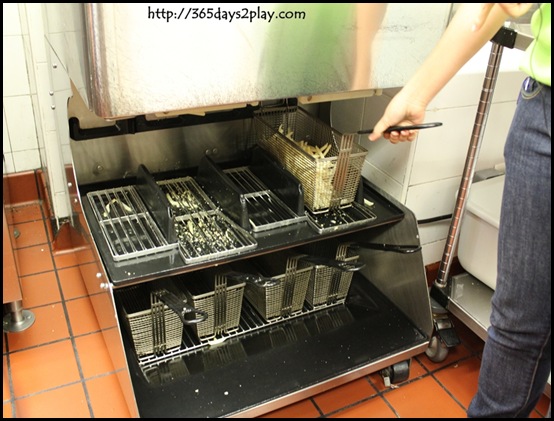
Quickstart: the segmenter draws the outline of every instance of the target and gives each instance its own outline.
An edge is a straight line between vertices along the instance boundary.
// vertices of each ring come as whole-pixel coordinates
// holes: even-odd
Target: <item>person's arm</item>
[[[410,141],[415,139],[417,131],[413,130],[407,130],[388,134],[383,132],[389,126],[418,124],[423,122],[427,105],[463,66],[472,57],[494,36],[509,16],[523,11],[506,11],[507,4],[471,4],[467,3],[461,5],[437,44],[421,66],[397,95],[392,99],[383,116],[374,127],[373,133],[369,136],[369,140],[374,141],[382,136],[394,143],[406,140]],[[520,4],[529,9],[531,4]]]

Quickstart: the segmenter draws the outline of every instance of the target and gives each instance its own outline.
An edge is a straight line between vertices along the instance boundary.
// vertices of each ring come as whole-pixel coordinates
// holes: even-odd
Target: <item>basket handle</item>
[[[280,280],[275,278],[270,277],[266,277],[259,274],[246,273],[236,272],[231,272],[224,274],[227,278],[241,282],[246,282],[256,286],[263,287],[269,287],[278,285],[280,282]]]
[[[202,310],[197,309],[193,307],[186,303],[186,300],[181,299],[174,294],[164,289],[153,292],[155,296],[177,314],[183,323],[183,324],[187,325],[196,324],[205,321],[208,317],[208,313]],[[194,319],[186,319],[185,315],[192,313],[201,317],[199,318],[195,317]]]
[[[389,251],[405,254],[413,253],[421,250],[421,245],[401,245],[378,243],[356,242],[349,244],[348,246],[353,249],[360,248],[372,249],[376,250]]]

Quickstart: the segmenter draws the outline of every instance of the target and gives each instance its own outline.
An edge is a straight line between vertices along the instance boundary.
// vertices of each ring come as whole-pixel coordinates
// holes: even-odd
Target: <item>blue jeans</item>
[[[505,146],[506,175],[502,203],[499,232],[497,285],[492,299],[491,323],[484,349],[479,377],[478,392],[471,402],[467,413],[468,417],[527,417],[536,405],[545,389],[551,367],[551,89],[529,78],[523,83],[514,117]]]

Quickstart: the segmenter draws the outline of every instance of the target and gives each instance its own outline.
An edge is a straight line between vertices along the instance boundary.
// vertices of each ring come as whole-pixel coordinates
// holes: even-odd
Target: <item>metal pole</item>
[[[466,160],[458,193],[454,211],[445,246],[442,259],[439,267],[435,285],[440,288],[445,288],[448,283],[447,281],[453,258],[453,251],[457,241],[459,232],[458,228],[465,209],[466,199],[469,192],[474,174],[479,151],[481,146],[484,131],[493,96],[503,49],[502,45],[493,41],[488,65],[483,84],[482,90]]]

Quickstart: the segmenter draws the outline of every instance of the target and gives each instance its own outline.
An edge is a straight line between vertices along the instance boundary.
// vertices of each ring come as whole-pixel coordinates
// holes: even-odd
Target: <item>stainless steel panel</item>
[[[123,179],[136,176],[138,165],[143,164],[154,174],[162,172],[196,167],[203,156],[207,155],[218,161],[230,161],[239,157],[246,147],[244,138],[247,132],[242,121],[217,123],[174,129],[158,130],[150,132],[94,139],[83,141],[71,141],[70,146],[77,178],[80,185],[118,179]]]
[[[490,325],[491,303],[492,296],[494,291],[489,287],[474,277],[467,273],[463,273],[452,277],[451,282],[450,299],[448,305],[448,310],[457,317],[482,339],[486,341],[487,335],[487,330]]]
[[[368,279],[388,298],[423,332],[428,336],[432,337],[433,325],[430,301],[421,252],[401,254],[390,251],[383,251],[359,248],[360,260],[367,265],[359,271]],[[367,241],[368,235],[371,242],[382,244],[398,245],[419,244],[419,235],[414,215],[409,210],[405,209],[406,215],[403,220],[393,226],[372,229],[361,241]]]
[[[78,4],[47,3],[48,39],[66,70],[90,108],[103,118],[118,118],[137,115],[161,113],[292,97],[312,97],[327,94],[348,94],[376,88],[400,87],[418,67],[442,33],[449,19],[451,4],[410,3],[335,3],[199,4],[82,3]]]
[[[487,331],[490,325],[491,306],[491,302],[494,291],[489,287],[476,278],[467,273],[462,273],[451,278],[451,282],[447,309],[483,340],[486,340],[488,335]],[[549,397],[551,396],[551,377],[549,377],[544,393]]]

